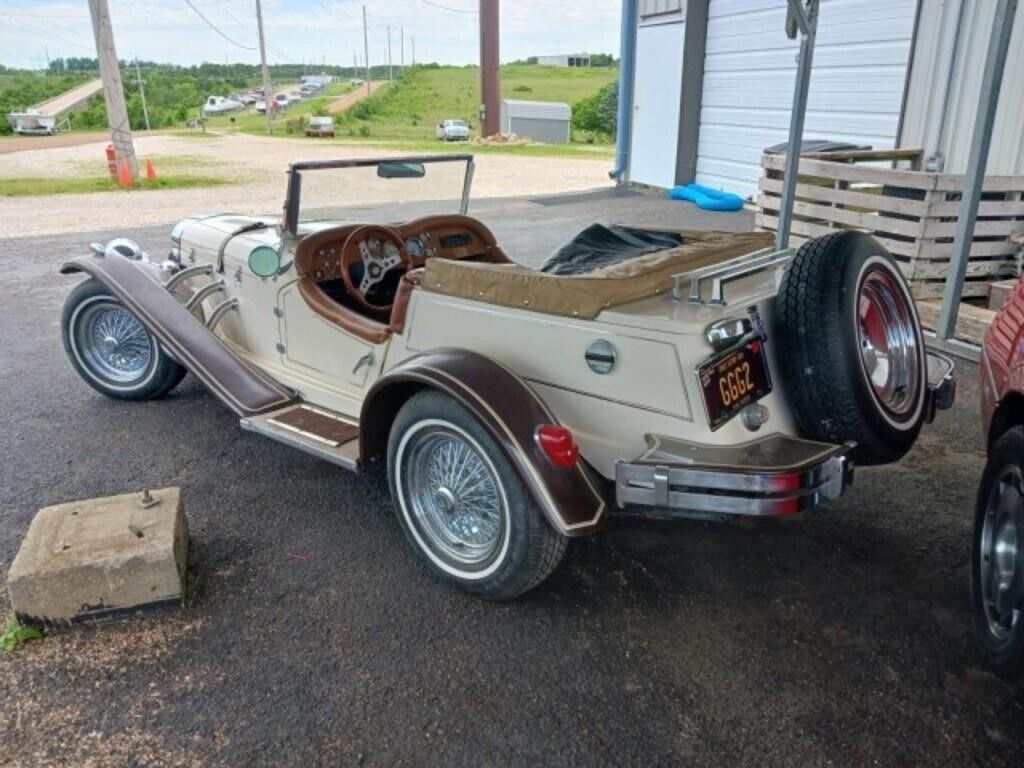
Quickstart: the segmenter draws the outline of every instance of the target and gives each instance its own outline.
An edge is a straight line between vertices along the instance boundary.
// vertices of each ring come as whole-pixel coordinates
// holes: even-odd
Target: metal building
[[[571,132],[571,107],[564,103],[515,100],[505,99],[501,101],[500,120],[500,132],[509,133],[547,143],[569,143]]]
[[[537,57],[537,64],[542,66],[563,67],[590,67],[590,58],[589,54],[581,53],[575,54],[568,54],[546,55]]]
[[[631,18],[633,61],[624,63],[621,72],[633,75],[622,91],[633,96],[619,163],[627,180],[663,187],[694,181],[748,196],[755,195],[763,148],[786,141],[790,101],[796,70],[797,43],[783,34],[787,0],[627,0],[624,6]],[[829,139],[881,148],[924,147],[926,155],[940,152],[948,172],[964,172],[971,129],[994,6],[989,0],[822,0],[804,135],[805,139]],[[988,170],[990,174],[1024,172],[1024,149],[1020,129],[1024,122],[1024,10],[1018,9]]]

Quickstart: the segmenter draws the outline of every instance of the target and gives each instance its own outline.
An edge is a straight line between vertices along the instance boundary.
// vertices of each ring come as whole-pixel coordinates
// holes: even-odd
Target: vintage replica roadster
[[[63,265],[62,272],[89,275],[68,297],[61,327],[69,360],[86,382],[107,396],[136,401],[166,396],[189,371],[240,418],[242,427],[353,470],[375,459],[385,461],[399,521],[412,546],[436,573],[469,591],[492,598],[512,598],[539,583],[557,567],[570,537],[592,534],[616,511],[672,517],[789,516],[838,497],[852,480],[853,465],[895,462],[912,446],[923,424],[953,401],[953,364],[926,350],[913,301],[898,267],[872,237],[841,231],[807,243],[797,251],[774,249],[768,233],[672,232],[594,225],[560,248],[540,270],[513,264],[485,223],[466,214],[474,162],[468,154],[293,164],[282,219],[220,214],[192,216],[174,227],[169,258],[153,260],[131,241],[115,240]],[[304,199],[317,180],[361,171],[400,197],[403,184],[424,184],[438,169],[457,168],[463,189],[454,211],[384,224],[323,219]]]

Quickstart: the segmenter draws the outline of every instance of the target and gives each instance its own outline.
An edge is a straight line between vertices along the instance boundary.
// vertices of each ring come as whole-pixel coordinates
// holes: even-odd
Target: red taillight
[[[537,443],[550,461],[556,466],[562,468],[570,468],[576,465],[579,455],[579,449],[572,436],[571,432],[565,427],[556,425],[540,425],[535,433]]]

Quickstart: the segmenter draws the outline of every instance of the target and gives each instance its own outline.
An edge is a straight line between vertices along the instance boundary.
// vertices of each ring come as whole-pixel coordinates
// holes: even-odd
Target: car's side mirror
[[[425,176],[425,167],[422,163],[410,162],[386,162],[378,164],[377,169],[377,173],[378,177],[387,179],[396,178],[421,178]]]

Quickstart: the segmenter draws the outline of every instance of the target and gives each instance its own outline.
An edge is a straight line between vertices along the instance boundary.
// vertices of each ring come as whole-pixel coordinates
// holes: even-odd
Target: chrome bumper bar
[[[925,409],[925,423],[931,423],[934,419],[937,411],[950,409],[955,401],[956,391],[955,364],[951,358],[945,355],[929,350],[926,355],[927,371],[927,385]]]
[[[616,463],[616,503],[621,510],[636,506],[669,511],[678,509],[678,516],[738,515],[749,516],[782,516],[812,509],[826,501],[838,498],[853,481],[853,464],[849,454],[854,445],[831,445],[780,435],[774,435],[739,446],[720,447],[700,445],[656,436],[648,436],[649,449],[634,461]]]

